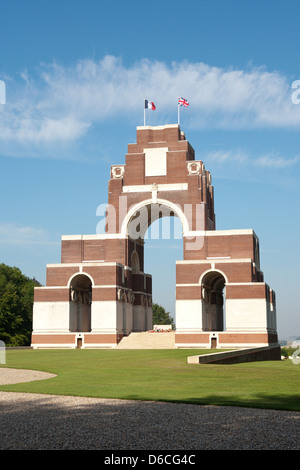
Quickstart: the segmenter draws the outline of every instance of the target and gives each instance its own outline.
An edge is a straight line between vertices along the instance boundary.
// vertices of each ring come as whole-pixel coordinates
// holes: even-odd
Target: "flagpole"
[[[145,98],[144,100],[144,128],[145,126]]]
[[[178,125],[180,125],[180,106],[178,102]]]

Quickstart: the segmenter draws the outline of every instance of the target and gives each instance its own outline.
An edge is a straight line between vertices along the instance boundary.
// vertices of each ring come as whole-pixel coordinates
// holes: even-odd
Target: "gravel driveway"
[[[0,392],[0,449],[45,450],[79,450],[83,449],[113,451],[132,450],[161,451],[206,450],[299,450],[300,413],[294,412],[233,407],[201,406],[196,405],[138,401],[45,395],[24,393]],[[45,379],[45,374],[34,371],[19,371],[0,368],[0,383],[7,379],[18,381]]]

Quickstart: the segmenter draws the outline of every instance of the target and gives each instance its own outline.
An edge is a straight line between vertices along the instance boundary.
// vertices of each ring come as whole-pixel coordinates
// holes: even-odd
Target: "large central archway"
[[[142,271],[151,273],[152,279],[152,301],[163,306],[176,323],[176,310],[175,306],[176,298],[176,261],[183,258],[183,229],[188,230],[188,222],[180,207],[166,200],[158,200],[154,203],[150,200],[146,200],[131,208],[124,223],[123,228],[134,247],[129,258],[133,277],[136,277],[137,273]]]
[[[182,227],[180,219],[175,215],[165,216],[153,222],[149,227],[145,235],[144,248],[144,261],[145,271],[151,273],[152,277],[152,295],[153,303],[162,306],[172,319],[176,326],[176,262],[183,259],[183,246]]]

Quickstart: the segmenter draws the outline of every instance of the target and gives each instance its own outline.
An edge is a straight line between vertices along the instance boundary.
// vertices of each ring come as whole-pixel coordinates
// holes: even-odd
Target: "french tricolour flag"
[[[150,109],[155,110],[156,108],[154,103],[150,101],[146,100],[145,101],[145,109]]]

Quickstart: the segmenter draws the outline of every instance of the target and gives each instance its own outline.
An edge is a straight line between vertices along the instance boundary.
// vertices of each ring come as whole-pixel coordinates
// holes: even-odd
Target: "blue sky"
[[[190,101],[190,109],[181,111],[181,128],[196,151],[196,159],[203,160],[213,179],[217,230],[253,228],[260,239],[262,269],[267,283],[277,292],[278,330],[281,338],[300,334],[299,284],[298,280],[299,250],[300,105],[292,101],[293,82],[300,79],[299,43],[299,23],[300,5],[298,1],[274,1],[188,0],[184,3],[176,0],[132,1],[2,0],[0,4],[1,21],[0,36],[0,79],[6,83],[6,105],[0,105],[0,196],[0,261],[20,268],[27,275],[45,283],[46,264],[60,262],[60,235],[77,234],[95,234],[99,218],[96,214],[97,207],[106,202],[110,165],[124,163],[128,144],[136,140],[136,126],[143,125],[143,98],[154,100],[157,110],[147,112],[147,125],[173,124],[177,122],[177,98],[180,94]],[[153,274],[154,300],[174,313],[175,260],[182,257],[181,240],[148,240],[146,246],[146,270]],[[164,255],[163,270],[157,267]]]

